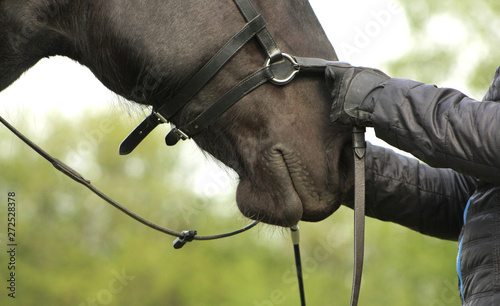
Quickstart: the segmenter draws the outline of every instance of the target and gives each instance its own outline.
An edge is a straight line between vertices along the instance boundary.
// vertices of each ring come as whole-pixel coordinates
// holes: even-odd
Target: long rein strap
[[[52,156],[30,140],[8,122],[4,118],[0,116],[0,122],[31,148],[48,161],[58,170],[77,182],[85,186],[95,194],[119,210],[135,220],[151,228],[163,233],[173,236],[178,238],[174,242],[174,248],[178,249],[185,245],[188,242],[195,240],[213,240],[228,237],[247,231],[259,223],[257,220],[248,225],[236,231],[216,235],[198,236],[196,230],[188,230],[180,232],[169,229],[156,224],[142,217],[120,204],[92,185],[90,181],[85,179],[84,177],[75,170],[60,160]]]
[[[358,304],[359,295],[360,291],[362,274],[364,257],[365,219],[365,156],[366,154],[365,127],[353,126],[353,140],[354,162],[354,193],[355,197],[354,204],[354,260],[353,279],[350,306],[354,306]]]
[[[354,204],[354,260],[353,279],[351,293],[350,306],[357,306],[358,304],[361,285],[364,257],[365,223],[365,158],[366,154],[365,127],[354,126],[352,131],[353,137],[354,167],[355,180],[354,185],[354,193],[355,197]],[[299,245],[299,227],[295,226],[290,228],[294,251],[297,276],[301,302],[301,306],[306,306],[300,250]],[[321,64],[321,60],[317,63]],[[309,67],[312,68],[311,64]]]

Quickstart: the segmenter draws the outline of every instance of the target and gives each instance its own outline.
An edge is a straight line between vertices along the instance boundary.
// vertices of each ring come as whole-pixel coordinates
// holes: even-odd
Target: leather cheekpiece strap
[[[272,36],[267,29],[265,29],[258,33],[257,37],[261,44],[265,49],[267,54],[271,60],[271,63],[278,61],[282,59],[282,55],[281,51],[274,40]],[[249,0],[234,0],[234,1],[242,14],[246,20],[248,22],[254,18],[259,14],[253,5]]]

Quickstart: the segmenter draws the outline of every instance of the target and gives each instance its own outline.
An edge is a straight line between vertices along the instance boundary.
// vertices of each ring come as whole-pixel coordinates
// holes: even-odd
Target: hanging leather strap
[[[365,131],[365,127],[353,126],[354,172],[355,177],[354,186],[354,193],[355,197],[354,204],[354,264],[353,279],[350,305],[354,306],[358,304],[359,295],[360,291],[364,256],[365,218],[365,158],[366,152]]]

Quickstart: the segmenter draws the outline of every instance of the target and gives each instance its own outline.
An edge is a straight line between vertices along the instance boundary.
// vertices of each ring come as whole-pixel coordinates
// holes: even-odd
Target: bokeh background
[[[0,213],[0,305],[299,305],[292,246],[287,230],[261,225],[249,232],[225,240],[190,243],[180,250],[172,249],[172,239],[135,222],[53,169],[51,165],[36,155],[4,128],[0,128],[0,192],[3,204]],[[0,95],[0,114],[53,154],[74,167],[97,186],[138,213],[160,224],[182,230],[195,228],[202,234],[212,234],[235,229],[248,223],[239,213],[234,202],[236,179],[231,171],[208,159],[190,142],[166,149],[162,140],[167,128],[157,130],[130,156],[119,156],[117,148],[120,142],[148,112],[123,100],[104,88],[88,70],[64,58],[52,58],[41,62]],[[494,51],[499,42],[500,2],[492,0],[467,1],[463,0],[422,1],[364,0],[342,1],[310,0],[341,60],[357,65],[377,67],[394,77],[402,77],[459,89],[478,99],[482,98],[500,60],[500,53]],[[457,243],[423,236],[400,226],[369,219],[366,226],[366,254],[360,305],[460,305],[455,267]],[[308,305],[348,305],[352,278],[353,216],[351,209],[343,208],[321,223],[301,223],[301,243]],[[8,261],[6,250],[7,226],[6,198],[8,192],[16,192],[17,210],[16,237],[18,242],[16,263],[17,289],[15,300],[7,297]],[[384,146],[372,134],[370,141]]]

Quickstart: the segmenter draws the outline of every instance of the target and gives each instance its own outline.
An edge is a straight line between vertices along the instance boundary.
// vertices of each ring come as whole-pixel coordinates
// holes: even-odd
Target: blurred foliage
[[[0,305],[279,305],[300,305],[295,276],[293,250],[287,231],[264,225],[244,234],[218,241],[189,243],[181,250],[172,249],[173,239],[143,226],[106,204],[83,187],[53,169],[51,165],[29,149],[4,128],[0,128],[0,193],[5,201],[7,192],[16,191],[17,207],[17,296],[15,300],[8,298],[4,280],[0,297]],[[44,123],[26,124],[30,121],[37,122],[35,115],[26,115],[16,125],[52,154],[73,166],[95,185],[134,211],[159,224],[179,230],[196,228],[202,235],[232,230],[248,223],[238,213],[232,198],[214,198],[190,192],[191,178],[180,162],[179,148],[166,148],[161,140],[164,134],[157,130],[131,156],[121,157],[117,155],[117,144],[130,130],[133,124],[129,118],[123,119],[114,113],[100,114],[88,113],[75,120],[55,115]],[[365,270],[361,295],[361,305],[446,305],[459,303],[454,264],[457,244],[422,236],[399,226],[368,219],[367,229]],[[301,225],[301,244],[308,305],[348,305],[352,278],[353,252],[352,210],[341,208],[339,212],[321,223]],[[4,250],[0,256],[0,279],[7,279],[7,259]],[[6,247],[5,230],[6,210],[0,211],[2,247]],[[229,212],[220,217],[221,208]]]
[[[408,78],[428,83],[441,84],[448,79],[453,78],[455,83],[463,83],[463,90],[477,99],[481,99],[485,93],[493,77],[496,67],[500,65],[500,54],[497,49],[500,42],[500,34],[497,30],[500,22],[500,2],[496,0],[480,0],[476,1],[458,0],[444,0],[440,1],[426,0],[418,1],[398,0],[405,10],[413,43],[411,47],[405,55],[389,63],[389,71],[392,76]]]

